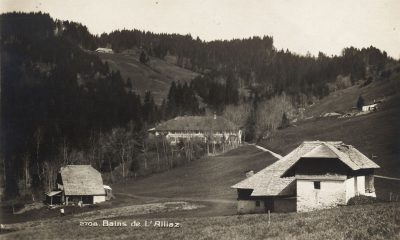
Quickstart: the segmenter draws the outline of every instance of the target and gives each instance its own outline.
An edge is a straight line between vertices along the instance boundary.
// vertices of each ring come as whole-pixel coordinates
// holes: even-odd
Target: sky
[[[0,12],[19,11],[27,12],[34,11],[46,12],[56,19],[77,21],[87,26],[90,32],[94,34],[99,34],[119,29],[137,29],[161,33],[169,33],[190,34],[194,37],[198,36],[203,40],[243,38],[268,35],[274,37],[274,46],[278,49],[286,49],[301,54],[311,53],[316,56],[319,51],[329,55],[339,55],[343,48],[351,46],[359,48],[373,46],[385,51],[396,59],[400,59],[400,0],[195,0],[54,0],[0,0]]]

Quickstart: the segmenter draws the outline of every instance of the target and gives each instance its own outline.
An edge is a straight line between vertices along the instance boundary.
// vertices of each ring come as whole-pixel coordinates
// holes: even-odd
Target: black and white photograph
[[[55,0],[0,0],[0,239],[79,239],[124,239],[251,240],[255,239],[334,240],[400,239],[400,0],[395,0]]]

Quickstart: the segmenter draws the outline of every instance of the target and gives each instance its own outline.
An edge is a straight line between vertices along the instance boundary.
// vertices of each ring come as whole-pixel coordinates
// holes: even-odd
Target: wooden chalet
[[[46,194],[48,199],[48,203],[52,204],[56,204],[58,203],[68,205],[73,203],[76,204],[80,203],[83,204],[94,204],[106,201],[106,192],[100,172],[99,172],[90,165],[68,165],[61,168],[57,177],[57,189]],[[109,191],[111,191],[111,188],[107,186]]]

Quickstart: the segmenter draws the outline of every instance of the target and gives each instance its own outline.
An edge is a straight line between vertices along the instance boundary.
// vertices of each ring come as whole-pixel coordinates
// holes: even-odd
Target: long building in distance
[[[225,118],[214,115],[215,116],[181,116],[161,123],[154,128],[149,130],[157,136],[161,135],[166,137],[167,140],[173,145],[177,144],[180,140],[197,139],[212,144],[221,144],[223,143],[227,145],[237,146],[241,144],[242,140],[242,131],[233,123]]]

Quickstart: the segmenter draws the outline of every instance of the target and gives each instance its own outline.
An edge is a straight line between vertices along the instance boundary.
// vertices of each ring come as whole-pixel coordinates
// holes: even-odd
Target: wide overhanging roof
[[[60,172],[63,184],[64,190],[65,195],[75,195],[79,196],[84,195],[105,195],[105,191],[104,189],[102,177],[100,173],[95,169],[89,165],[67,165],[66,167],[62,167]]]
[[[285,177],[285,173],[302,158],[331,159],[338,159],[348,166],[351,170],[370,169],[379,168],[379,166],[351,145],[347,145],[342,142],[305,141],[298,147],[281,159],[250,177],[232,186],[232,188],[241,189],[253,189],[251,196],[285,196],[295,194],[295,190],[293,183],[295,179],[293,176]]]

